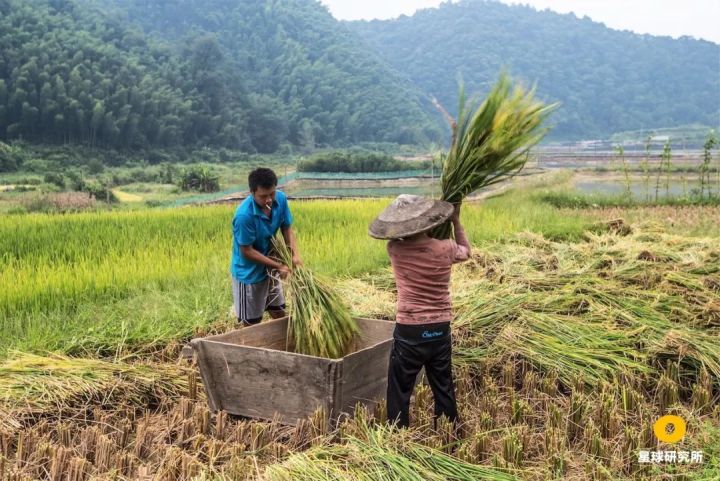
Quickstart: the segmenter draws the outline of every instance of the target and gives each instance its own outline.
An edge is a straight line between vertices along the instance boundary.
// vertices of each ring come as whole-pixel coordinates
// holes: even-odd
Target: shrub
[[[54,172],[50,172],[44,175],[44,181],[47,183],[52,184],[62,189],[66,188],[65,187],[65,178],[63,174]]]
[[[184,191],[193,190],[201,192],[216,192],[220,189],[218,176],[212,172],[206,167],[195,167],[183,171],[181,175],[180,186]]]
[[[95,181],[86,182],[82,191],[89,194],[99,201],[110,203],[118,202],[118,200],[108,185],[99,183]]]
[[[413,162],[398,160],[388,154],[373,152],[359,152],[335,151],[317,155],[305,161],[299,162],[298,171],[303,172],[341,172],[345,173],[378,172],[386,172],[423,169],[430,168],[430,163],[426,161],[418,162]]]

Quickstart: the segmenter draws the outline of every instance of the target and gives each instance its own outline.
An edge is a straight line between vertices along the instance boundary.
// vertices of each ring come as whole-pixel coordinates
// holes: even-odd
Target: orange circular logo
[[[681,417],[673,415],[665,415],[657,420],[653,426],[654,433],[658,440],[670,444],[677,443],[684,438],[686,431],[686,423]],[[673,431],[668,433],[668,427],[673,425]]]

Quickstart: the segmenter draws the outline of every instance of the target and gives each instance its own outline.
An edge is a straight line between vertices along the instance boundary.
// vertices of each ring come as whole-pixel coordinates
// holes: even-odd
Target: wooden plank
[[[316,409],[323,406],[329,413],[332,409],[332,395],[329,387],[335,380],[338,361],[311,357],[253,347],[233,345],[204,340],[200,351],[203,357],[199,358],[203,371],[213,374],[202,377],[212,383],[207,389],[214,392],[215,408],[224,410],[232,414],[271,420],[279,414],[283,423],[292,424],[312,413]]]
[[[209,408],[214,412],[220,409],[218,401],[216,398],[216,390],[213,386],[217,385],[213,375],[213,371],[209,368],[208,364],[204,361],[208,356],[203,339],[194,339],[190,341],[193,348],[197,353],[198,363],[202,382],[208,401]]]
[[[390,351],[393,343],[392,339],[388,339],[372,347],[361,350],[343,358],[341,388],[341,396],[339,408],[342,412],[352,412],[357,401],[372,407],[375,401],[385,398],[387,389],[387,377]]]
[[[395,323],[390,321],[362,318],[356,318],[360,331],[360,333],[354,341],[352,352],[368,348],[392,338]]]
[[[281,423],[294,424],[300,419],[309,416],[318,408],[325,408],[329,416],[336,418],[342,412],[351,413],[357,401],[371,404],[376,398],[385,398],[388,359],[392,341],[393,322],[370,319],[357,319],[361,331],[353,347],[360,350],[338,360],[331,360],[284,351],[288,319],[284,318],[266,322],[220,335],[193,340],[192,345],[197,352],[201,375],[211,409],[224,410],[232,414],[270,420],[279,415]]]
[[[255,325],[231,331],[223,334],[206,337],[205,339],[211,341],[217,341],[230,344],[245,345],[256,347],[262,347],[270,349],[286,350],[286,342],[288,318],[283,316],[283,318],[271,320]]]
[[[373,319],[357,318],[361,333],[357,343],[359,350],[343,358],[342,375],[340,391],[339,409],[343,412],[351,413],[358,402],[371,406],[378,400],[385,398],[387,387],[387,376],[390,351],[392,347],[392,335],[395,326],[394,322]]]

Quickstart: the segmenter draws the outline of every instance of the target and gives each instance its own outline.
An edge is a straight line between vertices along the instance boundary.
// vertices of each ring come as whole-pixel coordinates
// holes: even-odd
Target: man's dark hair
[[[248,182],[250,191],[255,192],[259,186],[260,187],[267,189],[277,186],[278,179],[274,171],[268,168],[258,168],[249,173]]]

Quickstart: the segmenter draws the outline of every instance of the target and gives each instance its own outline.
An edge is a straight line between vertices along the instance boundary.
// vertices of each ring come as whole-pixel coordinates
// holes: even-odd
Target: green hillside
[[[301,146],[336,145],[380,141],[413,144],[439,140],[443,132],[437,120],[420,105],[421,94],[371,54],[319,4],[309,1],[266,1],[186,0],[163,2],[67,0],[0,0],[0,140],[22,139],[38,143],[75,143],[119,149],[180,146],[226,147],[251,152],[274,152],[283,142]]]
[[[697,123],[716,126],[720,120],[720,76],[718,72],[719,44],[687,38],[657,37],[610,29],[589,19],[537,10],[524,6],[509,6],[495,1],[466,0],[456,3],[444,3],[439,8],[422,10],[413,15],[387,21],[354,22],[347,24],[400,72],[404,73],[430,95],[434,95],[451,111],[455,110],[458,77],[464,79],[468,91],[485,94],[503,66],[529,83],[537,82],[539,96],[550,101],[562,101],[562,108],[553,116],[557,125],[551,135],[557,138],[589,138],[606,137],[614,132]]]

